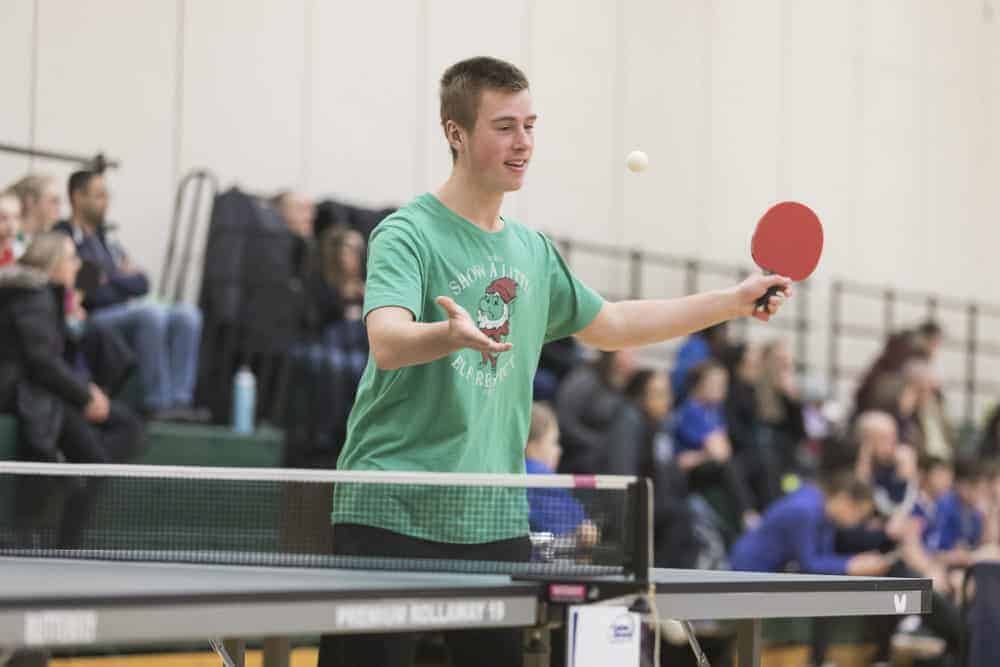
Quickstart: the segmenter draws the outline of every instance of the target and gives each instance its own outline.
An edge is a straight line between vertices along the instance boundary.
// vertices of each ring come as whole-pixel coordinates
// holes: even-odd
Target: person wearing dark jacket
[[[107,239],[105,218],[108,202],[108,193],[102,174],[91,171],[78,171],[71,175],[68,188],[73,217],[56,225],[55,229],[73,238],[79,257],[97,271],[98,283],[86,292],[84,302],[92,322],[108,325],[121,333],[135,351],[143,394],[143,408],[154,416],[185,418],[193,414],[190,410],[197,373],[198,351],[202,321],[200,311],[187,304],[164,305],[133,301],[148,294],[150,284],[145,274],[132,263],[119,246]]]
[[[18,420],[18,456],[22,459],[46,462],[111,463],[128,461],[138,453],[143,443],[142,425],[138,418],[122,405],[112,401],[95,385],[80,378],[66,361],[67,333],[65,316],[66,290],[73,286],[80,265],[72,242],[61,234],[46,233],[36,237],[16,265],[0,269],[0,353],[0,411],[14,413]],[[96,493],[96,485],[81,483],[73,487],[66,497],[57,539],[60,546],[76,544]],[[40,515],[58,488],[32,484],[18,488],[17,514],[24,521]]]
[[[627,400],[622,391],[633,369],[633,354],[629,349],[612,352],[602,352],[594,363],[582,365],[568,375],[557,391],[555,405],[559,423],[563,453],[559,465],[559,472],[570,474],[626,474],[625,469],[634,469],[632,452],[637,451],[637,443],[625,443],[612,436]]]
[[[781,495],[779,463],[774,452],[761,441],[761,425],[757,408],[756,384],[760,376],[761,368],[759,347],[751,344],[736,344],[727,349],[725,362],[730,374],[730,381],[724,408],[726,425],[734,456],[740,465],[754,498],[754,507],[759,511],[763,511]]]
[[[83,463],[125,462],[136,453],[141,442],[141,424],[127,409],[111,401],[100,388],[83,380],[66,361],[67,333],[64,314],[65,290],[73,284],[79,263],[72,245],[63,235],[47,233],[37,237],[17,264],[0,271],[0,339],[5,343],[0,348],[0,410],[14,413],[19,417],[20,453],[23,458],[46,461],[66,460]]]
[[[626,473],[651,479],[653,483],[654,533],[654,563],[660,567],[690,568],[696,566],[700,546],[693,527],[695,520],[687,501],[688,489],[686,477],[674,457],[674,446],[670,423],[672,396],[668,377],[665,372],[648,369],[642,369],[633,374],[624,390],[632,408],[625,411],[622,423],[631,423],[638,433],[627,438],[638,442],[637,468]]]

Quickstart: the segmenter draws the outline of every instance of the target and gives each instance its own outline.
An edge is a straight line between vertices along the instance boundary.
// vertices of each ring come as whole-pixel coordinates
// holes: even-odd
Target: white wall
[[[373,205],[400,202],[444,179],[450,161],[438,128],[435,85],[444,67],[462,57],[485,53],[512,60],[528,71],[540,117],[537,150],[527,188],[510,199],[507,212],[559,235],[731,262],[746,262],[748,237],[756,217],[773,201],[790,197],[813,204],[827,225],[827,250],[816,279],[815,317],[822,322],[828,312],[822,288],[835,276],[999,303],[995,252],[1000,245],[1000,0],[616,0],[518,0],[500,5],[479,0],[371,0],[360,4],[327,0],[5,0],[0,30],[0,76],[7,86],[0,112],[0,141],[88,153],[104,150],[125,164],[113,177],[112,217],[121,223],[123,240],[155,275],[162,261],[175,184],[192,167],[209,167],[223,180],[262,192],[289,186]],[[11,181],[31,165],[65,176],[70,166],[0,155],[0,182]],[[609,293],[624,290],[626,276],[591,260],[580,269]],[[648,151],[652,167],[641,176],[625,172],[622,159],[632,147]],[[652,273],[648,294],[676,292],[680,275]],[[811,341],[819,367],[825,364],[825,334]],[[862,344],[850,348],[859,365],[874,351]]]

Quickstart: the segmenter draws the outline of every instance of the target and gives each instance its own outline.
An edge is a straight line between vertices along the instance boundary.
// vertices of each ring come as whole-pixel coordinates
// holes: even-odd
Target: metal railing
[[[842,380],[858,378],[866,369],[841,362],[841,348],[849,338],[883,341],[900,328],[913,322],[900,320],[899,311],[901,306],[912,306],[921,311],[924,318],[936,320],[948,331],[962,331],[961,335],[949,334],[942,340],[942,347],[963,356],[961,377],[947,376],[942,379],[943,388],[962,392],[962,418],[968,423],[976,419],[976,400],[985,395],[1000,396],[1000,383],[983,377],[977,370],[984,358],[1000,361],[1000,346],[983,335],[983,319],[994,318],[1000,325],[1000,307],[993,305],[945,297],[934,293],[875,286],[836,279],[831,286],[828,344],[828,377],[832,387]],[[877,323],[853,321],[845,315],[845,302],[851,298],[880,303],[881,322]]]
[[[858,380],[867,368],[843,363],[842,348],[849,339],[860,339],[881,346],[892,332],[916,323],[915,319],[901,317],[902,308],[917,308],[924,319],[936,319],[948,332],[961,331],[961,335],[949,334],[942,342],[942,348],[963,356],[960,378],[952,374],[943,378],[944,388],[961,394],[963,419],[967,424],[975,421],[977,401],[986,397],[1000,397],[1000,383],[986,376],[980,368],[985,359],[1000,362],[1000,345],[984,334],[984,319],[993,318],[1000,328],[1000,306],[949,298],[939,294],[839,280],[830,283],[828,320],[826,324],[827,378],[832,390],[843,380]],[[618,298],[668,297],[694,293],[702,289],[707,277],[742,280],[751,272],[746,266],[594,242],[553,237],[566,262],[576,270],[582,255],[619,262],[616,271],[625,270],[625,293],[609,295]],[[824,327],[810,311],[810,285],[808,281],[796,286],[797,294],[792,318],[778,318],[770,324],[777,329],[791,333],[799,375],[822,369],[809,345],[809,337]],[[650,266],[681,272],[680,289],[651,289],[645,274]],[[850,297],[876,302],[881,316],[852,316],[854,309],[844,307]],[[745,337],[750,322],[744,318],[736,327],[736,337]]]

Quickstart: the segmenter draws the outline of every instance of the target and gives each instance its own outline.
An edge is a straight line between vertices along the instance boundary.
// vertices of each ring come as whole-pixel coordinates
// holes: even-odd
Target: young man
[[[608,303],[574,277],[547,237],[499,214],[505,193],[521,189],[532,155],[536,118],[526,77],[511,64],[489,58],[472,58],[448,68],[441,80],[441,125],[453,158],[452,174],[436,192],[423,194],[381,223],[371,237],[364,312],[371,352],[348,424],[348,434],[337,467],[345,470],[522,473],[532,398],[532,378],[543,343],[575,334],[582,342],[604,350],[643,345],[687,334],[735,317],[752,315],[767,321],[790,294],[791,282],[785,277],[755,275],[732,289],[673,300]],[[530,555],[526,506],[523,513],[499,511],[497,503],[455,501],[450,511],[431,488],[419,498],[404,498],[338,485],[332,512],[335,550],[343,554],[525,561]],[[453,664],[519,665],[521,650],[518,632],[465,632],[451,644]],[[320,665],[406,664],[413,652],[397,642],[323,639]],[[765,311],[755,312],[753,303],[774,284],[786,293],[772,298]],[[503,493],[495,494],[500,507],[515,506]]]
[[[794,563],[803,573],[872,576],[885,574],[894,562],[879,553],[843,554],[835,552],[836,529],[857,526],[873,511],[872,491],[870,486],[854,477],[851,472],[838,472],[827,476],[819,485],[807,483],[794,492],[776,501],[764,515],[759,525],[742,536],[732,548],[731,563],[734,570],[781,572]]]
[[[72,214],[70,219],[56,225],[55,229],[68,235],[74,240],[80,258],[99,269],[100,284],[85,294],[84,304],[91,322],[111,327],[126,339],[137,357],[145,410],[153,416],[166,419],[199,419],[198,411],[191,410],[202,321],[199,309],[186,304],[166,305],[138,301],[149,292],[148,277],[118,246],[106,237],[106,217],[109,195],[103,174],[92,171],[77,171],[70,176],[68,190]]]

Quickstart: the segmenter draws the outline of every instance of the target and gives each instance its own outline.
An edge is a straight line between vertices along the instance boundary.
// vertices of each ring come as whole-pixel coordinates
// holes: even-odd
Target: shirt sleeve
[[[848,556],[838,554],[828,549],[829,545],[821,544],[820,533],[824,527],[816,524],[815,520],[805,513],[789,513],[786,529],[793,532],[792,540],[795,550],[795,559],[804,573],[817,574],[842,575],[847,573]]]
[[[373,233],[369,249],[364,304],[364,319],[372,311],[380,307],[393,306],[405,308],[412,313],[416,321],[423,321],[424,315],[423,311],[424,267],[416,240],[411,230],[407,229],[405,223],[391,222],[380,225]]]
[[[549,278],[550,300],[545,342],[549,342],[570,336],[583,329],[591,323],[605,303],[601,296],[578,279],[571,271],[551,241],[543,235],[549,268]]]

